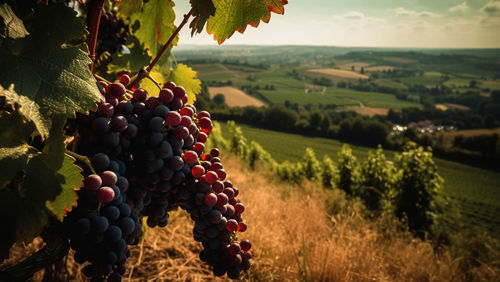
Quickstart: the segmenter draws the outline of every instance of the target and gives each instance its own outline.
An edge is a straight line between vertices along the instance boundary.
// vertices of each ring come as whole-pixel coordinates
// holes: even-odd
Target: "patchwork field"
[[[220,94],[224,95],[226,104],[229,106],[241,106],[239,107],[248,106],[256,106],[258,107],[266,105],[263,102],[247,94],[240,89],[233,87],[228,86],[224,87],[209,87],[208,89],[210,97],[213,98],[215,95]]]

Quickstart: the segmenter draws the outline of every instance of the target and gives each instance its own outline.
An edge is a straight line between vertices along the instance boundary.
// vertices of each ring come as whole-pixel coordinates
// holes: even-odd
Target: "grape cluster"
[[[205,154],[205,143],[213,127],[209,113],[205,111],[197,112],[195,106],[186,104],[188,99],[185,89],[171,82],[167,82],[156,97],[149,96],[144,89],[138,88],[132,93],[125,88],[130,82],[130,77],[125,73],[117,83],[98,82],[103,97],[96,110],[85,115],[81,114],[67,124],[66,133],[77,136],[77,153],[88,157],[95,173],[86,175],[83,188],[79,192],[78,206],[66,217],[65,224],[71,247],[75,250],[75,260],[80,263],[91,262],[84,267],[84,275],[96,281],[120,281],[125,269],[125,263],[129,255],[127,245],[137,244],[142,234],[142,219],[146,218],[147,225],[165,227],[168,223],[168,212],[180,207],[188,211],[195,223],[194,238],[203,244],[204,248],[199,257],[213,267],[214,274],[219,275],[227,274],[229,278],[237,279],[241,272],[250,268],[251,244],[247,239],[239,242],[235,236],[248,228],[241,217],[244,207],[236,197],[239,192],[226,177],[226,173],[219,158],[219,149],[214,149]]]
[[[109,281],[120,281],[125,271],[125,264],[130,254],[127,248],[127,240],[140,236],[141,229],[138,223],[139,219],[137,214],[132,213],[130,206],[125,202],[126,197],[125,193],[129,187],[127,179],[115,172],[106,169],[99,174],[91,174],[85,177],[83,188],[78,193],[79,198],[77,207],[66,217],[64,222],[70,241],[71,248],[75,250],[74,258],[77,263],[91,262],[82,269],[85,275],[95,281],[104,281],[105,277]],[[97,167],[111,168],[111,161],[107,155],[101,153],[95,155],[92,159],[92,164]]]
[[[219,150],[215,148],[208,154],[201,155],[202,161],[200,165],[194,165],[191,170],[191,175],[193,176],[177,196],[178,200],[182,207],[188,211],[195,223],[193,231],[194,239],[202,243],[204,248],[200,255],[200,259],[213,267],[213,273],[218,276],[222,276],[227,273],[228,277],[232,279],[237,279],[242,271],[248,270],[250,266],[251,250],[251,244],[247,239],[238,243],[236,235],[247,230],[247,226],[241,215],[245,208],[236,197],[239,193],[238,188],[234,187],[231,181],[226,180],[226,173],[219,158]],[[193,155],[199,153],[191,151]]]
[[[109,52],[111,54],[121,51],[126,42],[129,35],[129,27],[124,23],[123,19],[117,17],[116,12],[110,11],[102,14],[99,27],[98,40],[97,50],[97,54],[101,54],[105,52]]]

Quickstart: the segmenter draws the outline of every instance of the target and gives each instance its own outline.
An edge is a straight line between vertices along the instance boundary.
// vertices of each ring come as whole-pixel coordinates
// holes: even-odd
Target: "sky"
[[[387,47],[446,48],[500,48],[500,0],[309,0],[289,0],[284,15],[272,14],[269,24],[261,23],[258,28],[248,27],[244,34],[236,33],[222,44],[271,45],[309,45]],[[181,32],[180,45],[192,44],[217,45],[212,37],[205,32],[192,36],[187,28]],[[176,1],[177,24],[181,21],[184,14],[189,10],[188,1]]]

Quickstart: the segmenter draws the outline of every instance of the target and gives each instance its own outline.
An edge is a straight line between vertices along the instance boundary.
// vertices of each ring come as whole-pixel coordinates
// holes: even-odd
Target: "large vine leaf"
[[[61,168],[58,172],[58,174],[64,176],[64,180],[61,184],[62,191],[54,200],[46,202],[46,207],[61,221],[66,214],[66,213],[70,212],[75,205],[76,204],[77,196],[75,192],[83,185],[83,177],[81,174],[82,169],[74,164],[75,160],[69,156],[65,155],[63,164]]]
[[[215,15],[210,17],[207,22],[207,32],[213,35],[220,45],[236,31],[243,33],[248,25],[255,27],[257,27],[261,21],[268,23],[271,16],[271,12],[282,14],[284,13],[284,6],[289,2],[286,0],[248,0],[244,1],[238,0],[212,0],[215,7],[216,8]]]
[[[174,2],[170,0],[151,0],[144,5],[142,11],[135,13],[131,16],[131,21],[132,25],[139,23],[139,28],[133,32],[133,33],[148,50],[148,53],[152,56],[156,56],[158,53],[162,45],[173,33],[175,29],[174,21],[175,19]],[[171,45],[172,46],[176,46],[178,39],[178,35]]]
[[[4,112],[0,114],[0,139],[0,190],[2,190],[7,184],[11,182],[16,175],[26,167],[29,157],[35,152],[26,144],[26,140],[31,136],[35,129],[34,124],[23,121],[18,113]]]
[[[151,96],[159,96],[159,92],[160,90],[156,84],[155,86],[156,83],[151,80],[146,78],[141,81],[141,88],[145,89],[149,94]],[[150,77],[154,79],[158,83],[160,87],[165,83],[165,76],[161,73],[155,70],[154,70],[149,73]]]
[[[4,3],[4,4],[0,5],[0,17],[3,19],[0,22],[0,40],[7,38],[22,38],[28,35],[28,33],[25,28],[23,22],[18,18],[16,16],[8,4]]]
[[[96,103],[101,95],[96,85],[95,80],[88,67],[91,62],[87,54],[76,47],[70,47],[69,42],[76,38],[82,37],[85,32],[85,26],[83,20],[76,17],[76,12],[63,5],[50,5],[49,7],[39,6],[35,11],[33,21],[29,23],[33,28],[29,34],[23,38],[8,38],[10,43],[4,42],[0,48],[0,83],[5,89],[13,86],[13,90],[7,98],[9,102],[21,104],[20,113],[29,120],[33,121],[42,136],[48,136],[54,116],[63,114],[66,118],[74,116],[75,111],[84,112],[96,107]],[[1,15],[2,20],[5,25],[5,16]]]
[[[82,184],[83,178],[80,174],[80,169],[73,164],[74,160],[68,157],[64,157],[63,164],[59,169],[55,170],[51,167],[47,154],[38,154],[27,155],[28,160],[25,166],[21,171],[24,176],[18,181],[11,181],[4,189],[0,190],[0,219],[3,223],[3,228],[1,233],[2,239],[0,245],[0,251],[8,250],[13,243],[17,241],[30,241],[36,236],[47,221],[48,215],[51,213],[61,220],[66,213],[70,210],[76,201],[76,191]]]
[[[215,7],[212,1],[202,0],[190,0],[191,5],[193,10],[193,16],[194,18],[190,24],[190,28],[192,29],[191,35],[194,35],[194,33],[201,33],[205,24],[210,16],[215,16]]]
[[[127,17],[138,11],[142,8],[143,4],[143,0],[123,0],[116,4],[118,9],[118,13],[123,16]]]
[[[188,103],[193,104],[196,99],[196,95],[201,92],[201,81],[197,77],[197,73],[193,69],[186,65],[182,64],[178,64],[175,70],[171,72],[167,79],[174,82],[178,85],[180,85],[184,87],[188,96]]]

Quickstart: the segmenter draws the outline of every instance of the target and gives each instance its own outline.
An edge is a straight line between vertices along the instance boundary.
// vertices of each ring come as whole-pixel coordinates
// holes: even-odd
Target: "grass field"
[[[376,84],[380,86],[394,88],[402,90],[407,90],[408,88],[408,86],[402,83],[389,79],[379,79],[372,81]]]
[[[421,76],[417,76],[405,77],[399,79],[403,83],[411,85],[416,85],[418,84],[432,86],[438,85],[443,82],[444,82],[445,79],[441,77],[433,75],[425,75]]]
[[[259,90],[271,103],[278,104],[284,104],[287,100],[294,103],[305,104],[316,104],[346,106],[360,106],[360,103],[367,107],[380,108],[397,109],[409,107],[420,107],[420,104],[413,102],[398,100],[394,95],[374,92],[366,92],[334,87],[327,87],[325,93],[305,93],[306,83],[305,81],[295,79],[287,74],[285,70],[272,70],[252,73],[252,79],[250,80],[241,77],[243,72],[237,71],[233,73],[220,71],[216,73],[206,72],[199,76],[204,80],[215,80],[224,81],[231,80],[234,85],[246,85],[259,86],[261,90]],[[274,85],[275,90],[262,90],[267,85]]]
[[[435,158],[439,173],[445,180],[444,190],[446,194],[457,200],[457,204],[462,212],[467,215],[466,221],[474,225],[480,225],[490,229],[500,231],[500,203],[500,173],[445,160]],[[259,143],[279,162],[287,160],[292,161],[297,161],[301,159],[307,147],[312,148],[316,153],[318,158],[322,159],[324,155],[329,155],[334,161],[343,144],[337,140],[314,137],[307,137],[295,134],[284,133],[256,128],[240,124],[245,136],[250,140],[254,140]],[[360,160],[364,160],[371,148],[350,145],[354,155]],[[386,155],[391,159],[394,155],[394,151],[385,150]]]
[[[234,87],[226,86],[224,87],[209,87],[208,89],[210,97],[212,98],[218,94],[224,95],[226,104],[231,107],[238,106],[242,107],[247,106],[255,106],[260,107],[265,105],[263,102],[247,94],[241,90]]]

